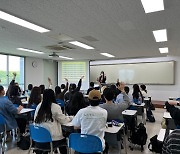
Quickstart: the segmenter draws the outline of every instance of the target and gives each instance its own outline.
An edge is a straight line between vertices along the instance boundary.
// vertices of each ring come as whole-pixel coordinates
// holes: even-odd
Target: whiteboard
[[[115,83],[117,80],[125,82],[127,84],[134,84],[138,83],[151,84],[174,84],[174,61],[170,61],[166,62],[162,62],[142,63],[123,64],[103,65],[94,65],[90,66],[90,81],[95,82],[99,76],[101,71],[104,71],[107,79],[106,82],[107,83]]]

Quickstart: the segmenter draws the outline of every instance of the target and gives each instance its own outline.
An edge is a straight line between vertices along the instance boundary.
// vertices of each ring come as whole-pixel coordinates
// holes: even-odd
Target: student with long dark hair
[[[41,101],[41,92],[40,88],[35,86],[32,90],[31,95],[30,93],[30,97],[28,103],[28,107],[32,107],[30,106],[35,105],[37,106]]]
[[[147,90],[146,91],[146,87],[144,84],[140,85],[141,91],[141,92],[144,98],[148,97]]]
[[[106,76],[104,72],[105,71],[101,71],[100,75],[98,79],[99,82],[103,84],[104,83],[106,83]]]
[[[64,124],[70,122],[71,120],[70,118],[65,116],[62,112],[61,107],[57,104],[56,103],[54,91],[51,89],[45,89],[43,95],[43,99],[42,103],[39,104],[36,109],[34,118],[35,124],[37,124],[44,127],[49,130],[50,133],[53,141],[53,144],[56,145],[62,144],[67,141],[64,138],[62,133],[61,124]],[[43,143],[36,143],[36,147],[37,146],[41,148],[48,148],[49,144]],[[67,150],[66,147],[61,147],[60,150],[61,154],[67,154]],[[36,152],[37,154],[42,153],[40,152]]]
[[[132,94],[133,98],[133,102],[139,104],[141,104],[144,100],[143,96],[141,92],[138,84],[134,84],[133,87],[133,93]]]
[[[75,92],[70,103],[69,103],[67,108],[66,109],[66,113],[67,111],[68,115],[72,115],[75,116],[79,110],[86,107],[88,105],[86,105],[84,97],[82,93],[80,92]]]

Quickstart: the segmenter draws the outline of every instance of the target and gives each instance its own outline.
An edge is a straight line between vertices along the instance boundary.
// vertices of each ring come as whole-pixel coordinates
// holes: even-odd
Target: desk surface
[[[125,123],[121,123],[121,125],[119,126],[114,126],[114,125],[111,127],[107,127],[105,128],[105,132],[114,134],[115,133],[119,132],[119,130],[123,128],[124,124]],[[73,126],[72,122],[70,122],[66,124],[61,124],[68,127],[72,127]]]
[[[131,105],[135,106],[139,107],[137,106],[142,107],[146,106],[145,105],[145,103],[143,103],[139,105],[138,105],[134,103]]]
[[[169,112],[164,112],[163,118],[167,119],[171,119],[172,118]]]
[[[21,103],[24,105],[28,105],[28,101],[25,101]]]
[[[24,108],[20,111],[20,115],[21,114],[33,111],[36,109]]]
[[[106,133],[110,133],[114,134],[120,131],[118,130],[121,130],[123,128],[124,124],[125,123],[120,123],[122,124],[120,126],[116,126],[112,125],[112,127],[106,127],[105,130]]]
[[[163,142],[166,130],[167,129],[160,129],[157,139],[159,141]],[[170,130],[169,133],[170,133],[174,130]]]
[[[136,110],[125,110],[121,113],[124,115],[134,116],[137,112]]]

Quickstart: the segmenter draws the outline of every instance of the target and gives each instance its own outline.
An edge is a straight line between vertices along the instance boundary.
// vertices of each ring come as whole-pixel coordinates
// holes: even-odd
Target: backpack
[[[150,151],[158,153],[162,153],[163,142],[158,141],[157,139],[157,135],[153,136],[150,140],[150,144],[149,142],[148,148]]]
[[[140,123],[135,130],[132,130],[130,137],[130,142],[134,144],[140,145],[141,147],[141,151],[143,151],[144,147],[143,149],[143,145],[145,145],[147,140],[147,136],[146,129],[143,123]],[[131,150],[133,150],[132,147]]]
[[[155,122],[155,119],[153,114],[149,106],[147,109],[147,120],[150,122]]]
[[[169,134],[169,129],[166,129],[166,130],[163,142],[157,140],[158,135],[156,135],[151,138],[150,139],[150,143],[148,145],[148,149],[153,152],[160,153],[161,154],[162,153],[162,149],[164,141]]]
[[[30,146],[30,136],[28,135],[24,135],[26,136],[20,136],[20,139],[17,143],[17,147],[18,147],[23,150],[28,150]]]

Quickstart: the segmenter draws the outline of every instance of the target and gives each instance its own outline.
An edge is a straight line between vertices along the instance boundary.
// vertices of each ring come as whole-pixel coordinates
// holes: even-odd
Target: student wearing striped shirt
[[[174,120],[175,124],[177,128],[178,129],[176,129],[168,136],[167,137],[164,142],[162,152],[162,154],[179,154],[180,152],[180,109],[175,107],[174,105],[179,105],[179,102],[167,102],[165,103],[167,111],[171,113],[170,114]]]

